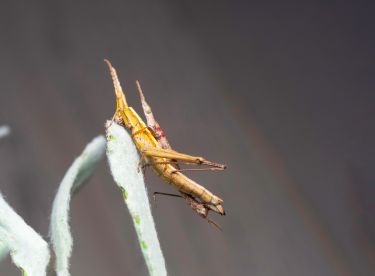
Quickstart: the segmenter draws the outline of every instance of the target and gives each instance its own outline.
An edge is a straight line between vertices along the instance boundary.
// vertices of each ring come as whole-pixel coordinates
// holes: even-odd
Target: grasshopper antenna
[[[219,230],[222,231],[222,228],[219,226],[221,225],[219,225],[215,222],[214,221],[209,219],[210,218],[206,218],[206,219],[208,222],[210,224],[214,226]]]

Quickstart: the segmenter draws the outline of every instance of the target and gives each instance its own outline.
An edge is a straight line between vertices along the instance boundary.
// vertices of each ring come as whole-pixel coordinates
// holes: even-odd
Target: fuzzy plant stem
[[[46,275],[46,271],[50,256],[48,245],[39,234],[34,231],[8,204],[0,192],[0,260],[1,260],[10,253],[13,263],[22,270],[24,276],[41,276]],[[10,132],[10,128],[7,126],[0,126],[0,139],[6,137]]]
[[[122,195],[127,206],[135,227],[141,250],[145,259],[148,270],[150,275],[161,276],[167,275],[165,263],[158,238],[153,218],[151,212],[148,196],[145,185],[142,171],[139,167],[140,160],[137,151],[129,133],[122,127],[113,122],[107,122],[107,155],[111,171],[115,182],[119,187],[122,192]]]
[[[23,271],[23,275],[32,276],[42,276],[46,275],[46,270],[50,257],[48,245],[39,234],[34,231],[30,226],[26,224],[24,220],[10,207],[1,194],[0,195],[0,243],[7,248],[15,265]]]
[[[73,163],[66,173],[60,185],[54,200],[52,210],[50,226],[50,233],[52,245],[55,253],[55,268],[57,276],[69,276],[69,261],[71,254],[73,243],[72,236],[70,232],[69,221],[69,213],[71,197],[85,182],[92,174],[98,163],[104,155],[105,151],[105,140],[104,136],[98,136],[89,143],[81,154]]]

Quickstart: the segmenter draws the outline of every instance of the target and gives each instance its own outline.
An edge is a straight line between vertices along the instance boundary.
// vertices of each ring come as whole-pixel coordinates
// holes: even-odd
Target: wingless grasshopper
[[[187,155],[174,151],[167,140],[164,133],[154,117],[151,109],[146,101],[138,81],[137,86],[141,97],[142,105],[147,121],[147,126],[133,108],[128,106],[125,96],[118,79],[116,71],[108,60],[105,60],[109,68],[112,78],[115,90],[116,100],[116,111],[112,120],[130,130],[135,144],[141,155],[141,159],[145,162],[145,166],[151,166],[156,173],[165,181],[178,189],[181,195],[176,195],[165,193],[154,193],[154,197],[157,194],[176,196],[184,198],[188,205],[202,217],[212,224],[219,228],[218,224],[207,218],[209,209],[221,215],[226,215],[222,205],[223,200],[206,189],[180,172],[187,170],[224,170],[227,166],[211,162],[201,157]],[[189,169],[181,170],[178,163],[194,164],[207,166],[207,168]]]

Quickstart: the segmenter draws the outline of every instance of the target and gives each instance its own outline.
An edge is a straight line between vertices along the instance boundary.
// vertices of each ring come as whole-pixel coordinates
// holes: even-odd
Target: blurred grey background
[[[115,102],[112,84],[103,59],[108,57],[117,69],[130,104],[141,113],[141,107],[134,81],[140,79],[147,99],[175,149],[229,165],[225,172],[195,172],[188,175],[224,199],[227,217],[210,216],[223,227],[223,232],[218,231],[191,211],[181,199],[160,197],[153,212],[170,275],[375,275],[375,217],[374,124],[375,22],[373,1],[143,1],[46,1],[2,1],[0,11],[0,124],[9,124],[13,134],[0,142],[0,189],[8,201],[30,224],[47,239],[51,204],[60,181],[74,159],[94,136],[104,132],[104,122],[114,114]],[[74,198],[72,206],[72,229],[75,242],[71,266],[72,275],[147,275],[129,215],[109,173],[107,162],[103,162],[86,187]],[[149,170],[145,175],[149,192],[175,192]],[[0,275],[20,275],[9,259],[0,264]]]

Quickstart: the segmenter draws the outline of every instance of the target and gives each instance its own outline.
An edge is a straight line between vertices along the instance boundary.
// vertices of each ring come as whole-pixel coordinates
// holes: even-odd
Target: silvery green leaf
[[[145,259],[150,275],[155,275],[160,276],[167,275],[164,258],[162,253],[150,207],[147,193],[142,172],[139,168],[139,157],[133,141],[127,131],[122,127],[114,123],[107,122],[107,155],[112,175],[116,183],[120,187],[124,199],[134,224],[140,245],[141,250]]]
[[[0,261],[1,261],[6,257],[9,252],[9,249],[5,243],[1,242],[0,243]]]
[[[81,154],[73,163],[66,173],[60,185],[54,200],[52,210],[50,226],[50,233],[52,245],[55,253],[55,269],[58,276],[66,276],[70,275],[69,270],[69,259],[70,259],[73,242],[69,225],[69,213],[71,197],[83,184],[93,172],[96,166],[103,156],[105,151],[105,140],[103,136],[98,136],[89,143]]]
[[[5,243],[1,242],[0,243],[0,261],[4,259],[7,255],[9,253],[9,249]],[[10,132],[10,128],[8,126],[4,125],[2,126],[0,126],[0,139],[6,137]]]
[[[31,276],[41,276],[46,275],[46,270],[50,257],[48,245],[39,234],[34,231],[7,203],[0,193],[0,244],[9,250],[12,259],[15,265],[23,271],[24,275]]]

